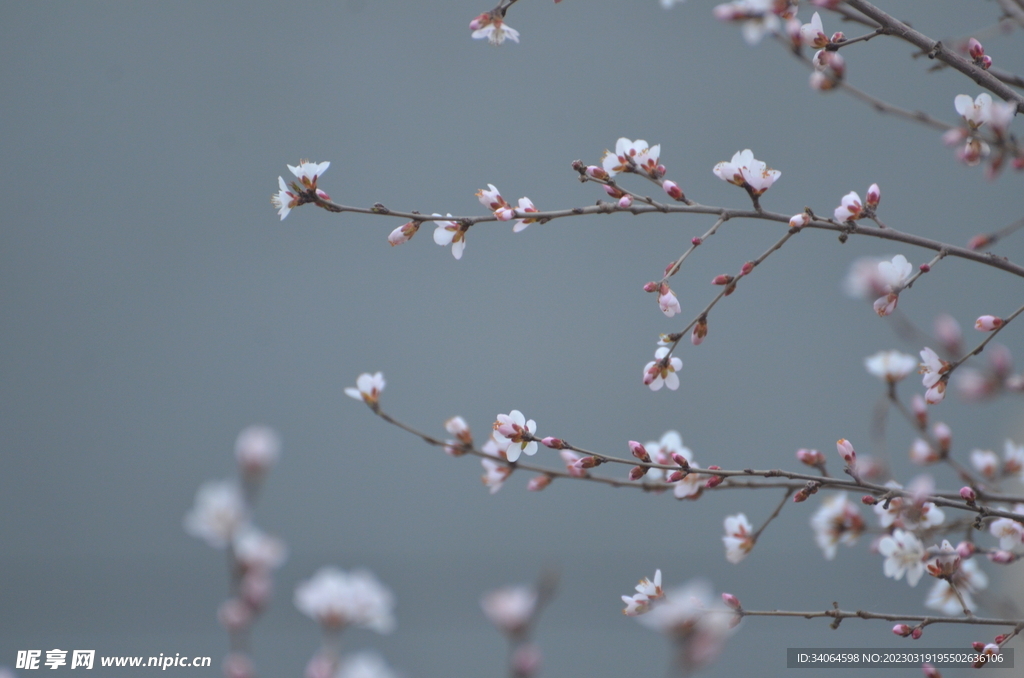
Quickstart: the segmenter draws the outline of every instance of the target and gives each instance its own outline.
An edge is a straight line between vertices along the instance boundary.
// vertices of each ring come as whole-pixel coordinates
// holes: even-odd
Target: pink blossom
[[[823,501],[820,508],[812,517],[810,523],[818,545],[828,560],[834,560],[839,542],[852,546],[865,528],[864,522],[860,515],[856,505],[849,501],[845,492],[836,492]]]
[[[395,229],[389,234],[388,239],[391,246],[395,246],[405,243],[413,237],[419,229],[422,222],[418,221],[410,221]]]
[[[823,31],[823,27],[821,19],[817,11],[812,16],[811,22],[807,24],[803,24],[800,29],[800,34],[804,44],[815,49],[819,49],[823,48],[829,43],[829,39]]]
[[[677,298],[667,284],[662,283],[660,287],[660,292],[658,300],[659,306],[662,312],[668,317],[672,317],[681,312],[681,308]]]
[[[506,451],[506,455],[509,462],[516,462],[522,453],[530,456],[536,454],[538,447],[537,443],[533,440],[533,435],[536,431],[536,422],[532,419],[526,420],[524,415],[518,410],[512,410],[508,415],[499,414],[493,426],[496,440],[507,439],[510,443]]]
[[[973,449],[970,454],[970,460],[971,464],[978,473],[991,480],[995,478],[999,470],[1000,465],[998,456],[993,451],[989,450]]]
[[[923,545],[912,532],[905,531],[901,529],[895,529],[891,536],[886,536],[881,539],[878,546],[879,553],[886,557],[883,570],[886,576],[900,581],[906,573],[907,581],[913,588],[923,575],[925,570],[924,558],[925,552]]]
[[[865,359],[865,366],[869,373],[888,383],[896,383],[902,380],[915,369],[917,363],[912,356],[896,351],[882,351]]]
[[[859,219],[863,213],[863,207],[859,195],[855,192],[851,191],[841,199],[841,205],[835,209],[834,214],[835,220],[840,222],[853,221]]]
[[[528,197],[523,197],[518,200],[518,208],[516,211],[516,216],[539,212]],[[526,229],[530,224],[538,221],[536,218],[519,218],[513,228],[513,232],[518,233]]]
[[[395,624],[392,612],[394,601],[392,593],[369,572],[361,569],[348,572],[332,567],[323,567],[311,579],[301,583],[296,589],[294,599],[296,607],[303,613],[317,621],[326,628],[339,629],[351,625],[363,626],[381,633],[390,633]]]
[[[990,315],[983,315],[978,317],[975,323],[975,329],[982,331],[992,331],[1002,326],[1003,322],[1001,318]]]
[[[280,455],[280,439],[274,430],[265,426],[252,426],[243,430],[236,439],[235,448],[235,458],[243,474],[251,478],[263,476],[276,462]]]
[[[644,369],[644,382],[653,391],[658,391],[665,385],[671,390],[677,390],[679,386],[678,370],[683,366],[682,360],[674,356],[666,359],[669,353],[669,348],[664,346],[657,349],[655,353],[655,361],[649,362]]]

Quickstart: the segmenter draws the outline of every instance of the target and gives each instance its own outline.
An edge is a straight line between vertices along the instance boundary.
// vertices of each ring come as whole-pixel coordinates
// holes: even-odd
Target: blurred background
[[[863,358],[885,348],[919,352],[866,304],[843,296],[840,283],[856,256],[904,254],[916,266],[933,254],[872,240],[808,231],[795,238],[713,311],[705,344],[680,347],[682,388],[653,394],[640,381],[660,333],[680,330],[718,291],[707,282],[763,252],[784,231],[775,223],[731,222],[690,258],[672,282],[684,312],[669,320],[642,289],[714,219],[663,215],[564,219],[513,235],[509,224],[474,227],[461,262],[431,241],[432,224],[403,247],[390,248],[385,237],[401,221],[301,208],[280,222],[269,200],[287,163],[332,161],[319,185],[342,204],[467,215],[483,213],[473,193],[493,182],[511,202],[526,195],[542,210],[591,204],[604,193],[576,181],[572,160],[596,163],[620,136],[660,143],[669,177],[700,203],[745,207],[746,195],[711,175],[714,164],[747,147],[783,175],[761,201],[769,211],[830,213],[845,193],[881,184],[880,216],[889,226],[957,244],[1021,218],[1020,174],[990,180],[957,162],[933,130],[875,113],[846,95],[812,92],[805,68],[771,39],[750,48],[736,27],[713,20],[710,3],[695,1],[665,11],[656,0],[520,1],[507,16],[522,40],[496,48],[470,38],[468,22],[490,6],[464,1],[339,0],[295,3],[11,3],[0,26],[3,182],[8,197],[0,230],[0,573],[0,664],[13,665],[19,649],[95,649],[98,655],[212,655],[217,676],[227,640],[214,615],[229,585],[223,554],[186,535],[181,522],[201,482],[232,476],[235,435],[254,422],[273,426],[283,438],[283,456],[266,483],[255,521],[291,547],[270,609],[254,629],[253,654],[260,675],[299,675],[318,643],[318,628],[292,605],[293,587],[324,565],[370,568],[396,593],[398,629],[387,638],[356,629],[345,637],[345,649],[376,648],[408,678],[504,675],[504,643],[481,615],[479,596],[500,585],[530,582],[547,566],[561,570],[561,589],[537,629],[547,676],[664,676],[668,642],[621,614],[620,597],[660,567],[669,586],[703,575],[753,609],[851,608],[922,613],[928,587],[885,578],[869,537],[826,562],[807,524],[822,497],[787,507],[742,564],[724,561],[722,518],[742,510],[757,527],[780,499],[777,491],[711,493],[697,502],[565,481],[531,494],[519,472],[493,497],[481,483],[477,459],[453,459],[382,422],[342,392],[364,371],[385,373],[384,410],[438,436],[444,420],[459,413],[483,441],[496,414],[517,408],[538,422],[538,433],[625,457],[627,440],[653,441],[677,429],[701,466],[794,468],[797,447],[821,448],[836,471],[835,439],[850,438],[861,452],[889,455],[896,477],[909,480],[911,429],[893,414],[883,445],[872,442],[872,414],[884,387],[863,369]],[[958,73],[934,71],[904,43],[880,38],[845,50],[848,81],[886,100],[956,124],[953,96],[981,91]],[[747,620],[708,675],[781,674],[787,646],[912,648],[884,623]],[[1021,280],[961,261],[946,260],[900,298],[902,315],[927,332],[940,311],[959,319],[971,345],[983,338],[970,327],[979,314],[1007,315],[1023,301]],[[933,411],[953,428],[955,455],[1024,441],[1020,399],[977,405],[950,397]],[[933,38],[964,38],[995,23],[997,3],[892,1],[883,6]],[[1018,36],[982,40],[1000,68],[1024,71]],[[932,627],[921,646],[958,647],[989,635]],[[1018,236],[997,245],[999,255],[1024,260],[1024,244]],[[824,13],[825,32],[861,33]],[[1020,357],[1020,327],[998,337]],[[956,487],[952,473],[934,469],[940,486]],[[556,455],[543,449],[536,459],[560,468]],[[905,398],[921,388],[912,377],[900,389]]]

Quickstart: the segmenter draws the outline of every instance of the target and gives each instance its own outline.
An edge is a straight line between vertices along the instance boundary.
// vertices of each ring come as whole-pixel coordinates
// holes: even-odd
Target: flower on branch
[[[836,554],[837,546],[840,542],[852,547],[865,527],[864,522],[859,513],[857,506],[848,500],[846,492],[837,492],[824,500],[820,508],[811,518],[811,526],[814,532],[816,541],[828,560],[833,560]]]
[[[359,375],[357,379],[357,385],[355,388],[349,387],[345,389],[345,394],[354,399],[362,400],[372,407],[376,406],[379,400],[379,397],[386,384],[382,372],[378,372],[374,374],[364,373]]]
[[[812,16],[811,22],[807,24],[803,24],[800,29],[800,34],[803,44],[816,49],[821,49],[830,43],[828,36],[824,33],[821,19],[819,13],[815,12]]]
[[[624,137],[617,139],[614,153],[606,150],[602,160],[603,168],[610,178],[620,173],[634,172],[641,158],[649,158],[653,149],[654,159],[656,164],[661,145],[657,145],[652,149],[649,149],[648,144],[645,140],[640,139],[632,141]]]
[[[888,383],[897,383],[917,368],[917,361],[911,356],[894,350],[889,351],[881,351],[865,359],[865,367],[870,374]]]
[[[677,667],[683,675],[688,675],[713,662],[724,648],[725,642],[732,633],[734,613],[725,606],[705,581],[695,580],[682,587],[666,590],[663,598],[651,605],[649,611],[637,618],[640,623],[669,637],[674,643],[677,650]]]
[[[298,585],[294,597],[295,606],[304,614],[312,618],[328,629],[341,629],[351,625],[366,627],[381,633],[391,633],[395,624],[392,612],[394,601],[393,594],[368,571],[356,570],[348,573],[334,567],[323,567],[312,578]]]
[[[481,606],[488,619],[503,633],[511,637],[521,634],[527,627],[536,609],[537,599],[537,592],[532,586],[520,585],[501,588],[487,593],[481,600]]]
[[[653,581],[644,577],[634,589],[638,592],[632,596],[621,596],[622,601],[626,603],[626,607],[622,612],[628,616],[636,616],[649,611],[652,601],[658,600],[664,597],[664,593],[662,589],[662,576],[660,568],[655,573]]]
[[[878,298],[874,303],[873,307],[877,314],[882,317],[889,315],[894,311],[897,305],[900,292],[906,280],[910,275],[913,267],[903,255],[897,255],[890,261],[882,261],[878,263],[879,279],[887,291],[886,295]]]
[[[225,480],[205,482],[197,492],[192,510],[184,518],[184,529],[189,535],[200,538],[214,548],[223,549],[230,543],[236,531],[246,521],[247,511],[241,490],[234,482]]]
[[[536,422],[532,419],[527,421],[522,413],[518,410],[513,410],[508,414],[499,414],[493,426],[496,440],[500,443],[503,439],[509,441],[506,456],[509,462],[516,462],[521,454],[529,456],[536,454],[538,447],[537,443],[532,439],[536,429]]]
[[[950,365],[947,361],[940,359],[932,349],[925,347],[920,353],[922,361],[919,366],[919,373],[923,375],[922,382],[926,389],[925,399],[928,404],[937,404],[943,400],[946,388],[946,379],[943,378],[950,369]]]
[[[907,530],[928,529],[942,524],[945,517],[944,512],[936,506],[933,502],[925,501],[925,497],[934,489],[928,478],[915,485],[914,497],[894,496],[887,502],[883,501],[874,505],[873,509],[878,517],[881,527],[886,529],[894,526]],[[895,481],[887,481],[886,486],[894,490],[902,489],[901,485]]]
[[[672,317],[681,312],[681,308],[677,298],[670,288],[665,282],[660,285],[658,302],[661,310],[667,317]]]
[[[468,226],[457,221],[445,220],[435,220],[434,222],[437,226],[434,232],[433,237],[436,244],[443,246],[452,245],[452,254],[457,260],[461,258],[465,248],[465,236]],[[439,217],[442,216],[436,213],[431,216]],[[452,216],[450,213],[446,216]]]
[[[834,219],[839,222],[854,221],[863,216],[863,206],[859,195],[855,192],[851,191],[841,199],[841,205],[834,210]]]
[[[1000,549],[1007,551],[1011,551],[1015,548],[1020,547],[1024,541],[1024,525],[1019,521],[1009,518],[998,518],[989,525],[989,530],[992,535],[1000,540],[999,545]],[[1024,514],[1024,504],[1017,504],[1014,509],[1015,513]]]
[[[752,527],[744,513],[740,513],[726,518],[724,522],[725,532],[723,539],[726,550],[726,557],[729,562],[736,564],[743,560],[756,544],[752,534]]]
[[[713,173],[721,179],[728,182],[744,188],[753,196],[759,196],[766,192],[781,175],[780,171],[768,168],[764,162],[755,159],[751,150],[745,149],[734,154],[731,160],[718,163],[713,169]]]
[[[886,576],[899,581],[906,574],[908,584],[914,588],[923,575],[925,570],[924,558],[925,552],[923,545],[912,532],[905,531],[901,529],[895,529],[891,535],[883,537],[878,544],[878,551],[886,558],[883,569]]]
[[[952,580],[963,599],[964,605],[969,609],[973,610],[975,606],[971,594],[985,589],[988,585],[988,576],[978,567],[976,559],[970,559],[962,562],[957,570],[952,576]],[[933,586],[925,601],[925,606],[939,611],[950,616],[963,615],[963,609],[954,591],[946,580],[940,578]]]
[[[529,213],[539,212],[532,202],[528,197],[523,197],[518,200],[518,209],[515,210],[516,216]],[[539,221],[534,218],[518,218],[513,228],[513,233],[518,233],[526,229],[530,224]]]
[[[644,384],[649,386],[652,391],[658,391],[665,385],[671,390],[677,390],[679,386],[679,379],[677,373],[683,366],[682,360],[674,356],[669,357],[670,348],[663,346],[655,350],[655,360],[648,363],[644,369]]]
[[[973,101],[969,95],[961,94],[956,96],[954,100],[954,106],[957,112],[964,120],[972,131],[976,130],[990,120],[992,104],[992,99],[990,95],[986,93],[981,93]]]
[[[290,191],[283,178],[279,176],[279,192],[271,197],[271,203],[277,208],[281,221],[289,214],[292,209],[300,204],[298,196]]]
[[[418,231],[423,222],[419,221],[411,221],[395,229],[389,234],[388,239],[391,246],[401,245],[411,239]]]
[[[715,17],[723,21],[740,22],[744,40],[750,45],[758,44],[765,34],[777,31],[780,24],[779,17],[774,13],[773,0],[736,0],[728,3],[717,5],[713,11]]]
[[[504,482],[512,472],[512,467],[484,458],[480,460],[485,472],[481,478],[483,483],[489,490],[491,494],[495,494],[502,486]]]
[[[973,449],[969,456],[971,464],[978,473],[990,480],[995,479],[1000,467],[999,459],[994,451],[989,450]]]
[[[504,18],[500,10],[497,9],[480,14],[469,23],[473,39],[488,39],[491,45],[501,45],[506,38],[519,44],[519,32],[504,23]]]

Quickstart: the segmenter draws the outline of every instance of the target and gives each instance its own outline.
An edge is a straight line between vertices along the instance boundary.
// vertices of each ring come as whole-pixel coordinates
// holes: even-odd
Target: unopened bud
[[[608,180],[610,178],[608,172],[602,168],[597,166],[588,166],[585,171],[586,175],[592,178],[604,181]]]
[[[579,463],[582,468],[587,469],[592,468],[598,465],[598,461],[595,457],[591,456],[581,458]]]
[[[726,605],[732,609],[737,610],[742,609],[740,602],[736,596],[730,593],[723,592],[721,595],[723,601]]]
[[[920,393],[915,393],[911,400],[911,407],[918,425],[923,427],[927,424],[928,418],[928,410],[924,398]]]
[[[795,503],[800,503],[806,501],[809,497],[809,492],[805,489],[801,489],[794,494],[793,501]]]
[[[865,200],[866,205],[870,208],[875,208],[879,204],[880,198],[880,189],[877,183],[873,183],[868,189]]]
[[[912,631],[912,628],[906,624],[901,623],[894,626],[892,630],[894,634],[902,637],[906,637],[910,635]]]
[[[923,629],[919,626],[913,629],[911,633],[911,639],[917,640],[921,638],[923,634]]]
[[[697,246],[701,245],[703,241],[701,237],[697,236],[696,236],[691,239],[691,244],[696,247]]]
[[[802,448],[796,451],[796,456],[799,461],[808,466],[817,467],[823,465],[825,462],[825,456],[818,450]]]
[[[838,31],[831,36],[830,41],[832,43],[840,43],[846,40],[844,32]]]
[[[651,461],[650,455],[642,444],[636,441],[628,441],[628,445],[633,456],[646,463],[650,463]]]
[[[974,543],[966,541],[960,541],[956,547],[956,552],[960,555],[961,559],[968,559],[973,556],[977,549],[976,545]]]
[[[626,209],[630,207],[633,203],[633,199],[631,195],[627,194],[619,198],[618,207],[621,209]]]
[[[733,282],[734,279],[732,275],[721,274],[712,279],[712,285],[727,285]]]
[[[871,495],[864,495],[861,499],[862,504],[872,506],[878,503],[878,499]]]
[[[789,227],[796,229],[800,229],[807,225],[810,221],[810,216],[806,212],[802,212],[791,217],[789,221]]]
[[[851,469],[854,469],[856,465],[856,454],[852,444],[847,439],[841,439],[837,441],[837,450],[841,456]]]
[[[659,290],[661,286],[656,282],[652,281],[647,283],[642,287],[645,292],[652,293]]]
[[[984,55],[985,53],[983,46],[978,40],[972,37],[968,42],[968,52],[972,59],[977,59]]]
[[[530,491],[540,491],[546,488],[552,482],[552,477],[548,475],[540,475],[532,478],[528,481],[527,489]]]
[[[921,668],[923,673],[926,678],[942,678],[941,672],[933,665],[928,662],[923,663]]]
[[[930,264],[926,263],[921,263],[918,268],[924,273],[930,272],[931,268]]]
[[[553,437],[545,437],[540,442],[547,447],[553,449],[564,449],[566,446],[565,442],[561,439]]]
[[[692,345],[696,346],[702,343],[708,332],[708,326],[705,319],[698,320],[693,329],[691,335],[691,341]]]
[[[988,55],[983,55],[979,60],[979,64],[983,70],[987,70],[990,68],[993,62],[991,57]]]
[[[638,480],[643,477],[646,473],[646,469],[640,466],[635,466],[630,470],[629,475],[629,479],[634,481]]]
[[[669,180],[667,180],[662,183],[663,190],[672,198],[678,201],[684,200],[684,195],[682,191],[676,183]]]
[[[982,331],[992,331],[1002,326],[1003,322],[1001,318],[990,315],[983,315],[978,317],[975,323],[975,329]]]
[[[724,479],[724,477],[715,475],[708,478],[709,479],[705,482],[705,486],[708,490],[718,486]],[[708,466],[708,470],[720,470],[722,467],[715,465]]]
[[[756,264],[751,261],[746,261],[741,267],[740,271],[740,275],[743,276],[748,275],[754,268]]]
[[[984,651],[985,643],[978,641],[974,641],[970,644],[975,651],[979,652]]]
[[[998,564],[1008,564],[1015,561],[1016,557],[1012,552],[1001,550],[996,550],[988,553],[988,557],[991,562]]]
[[[964,499],[969,505],[973,505],[977,499],[976,493],[970,486],[965,486],[960,489],[959,493],[962,499]]]
[[[684,478],[686,474],[682,471],[673,471],[668,475],[667,480],[670,483],[678,482]]]

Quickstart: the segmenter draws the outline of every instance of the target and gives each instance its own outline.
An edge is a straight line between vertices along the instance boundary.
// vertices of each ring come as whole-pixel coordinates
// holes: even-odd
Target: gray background
[[[619,596],[659,566],[672,585],[703,574],[753,608],[821,609],[830,605],[920,613],[926,588],[885,579],[867,540],[826,563],[806,524],[818,501],[788,508],[738,567],[725,562],[720,541],[722,517],[742,510],[759,525],[778,495],[722,492],[693,503],[567,481],[530,495],[519,473],[494,497],[480,485],[478,461],[449,458],[381,422],[342,393],[361,371],[385,371],[387,411],[439,435],[443,419],[461,413],[481,438],[497,413],[517,408],[539,421],[539,431],[613,454],[676,427],[702,465],[792,467],[796,447],[817,447],[831,455],[838,436],[870,451],[871,410],[883,390],[860,363],[880,348],[917,352],[865,306],[841,296],[840,281],[854,256],[904,253],[916,266],[930,254],[857,238],[841,247],[831,234],[802,233],[714,312],[705,345],[683,347],[682,389],[652,394],[639,381],[658,334],[682,327],[716,292],[707,282],[760,253],[783,232],[777,224],[734,222],[696,253],[673,282],[684,314],[667,320],[640,288],[712,223],[707,217],[618,216],[558,221],[513,236],[508,225],[474,227],[462,262],[432,243],[428,228],[403,247],[389,248],[385,235],[401,222],[301,208],[280,223],[268,201],[279,175],[301,158],[333,162],[321,184],[339,203],[479,215],[474,191],[494,182],[510,200],[527,194],[541,209],[590,204],[603,194],[574,180],[570,161],[596,162],[620,135],[661,144],[669,175],[700,203],[744,206],[745,195],[711,175],[711,166],[747,146],[783,175],[763,200],[769,210],[830,212],[844,193],[882,185],[881,215],[891,226],[959,244],[1020,217],[1020,175],[990,181],[957,163],[931,130],[876,115],[848,97],[811,92],[805,69],[774,43],[750,48],[701,1],[663,11],[655,0],[520,2],[508,16],[523,42],[495,48],[470,39],[466,24],[487,5],[350,0],[324,3],[8,3],[0,29],[3,225],[0,229],[0,543],[0,663],[14,663],[16,649],[95,648],[98,654],[223,654],[226,640],[213,615],[228,583],[222,556],[182,532],[181,521],[200,482],[232,474],[232,444],[239,429],[260,421],[280,430],[285,450],[257,511],[257,522],[291,544],[272,607],[254,631],[255,657],[261,675],[298,675],[318,641],[316,627],[290,603],[295,584],[325,564],[371,567],[398,595],[398,631],[388,638],[353,630],[346,648],[377,647],[408,676],[502,676],[503,641],[484,621],[477,599],[488,588],[530,580],[547,564],[562,569],[563,587],[538,629],[548,676],[664,675],[665,641],[620,614]],[[913,647],[875,624],[748,620],[710,675],[782,674],[787,646]],[[850,81],[884,98],[954,122],[953,96],[978,90],[958,74],[930,73],[903,43],[879,39],[846,51]],[[967,326],[980,313],[1007,314],[1022,302],[1019,279],[950,260],[904,295],[899,308],[925,329],[945,309]],[[981,407],[948,399],[936,412],[954,428],[957,454],[1023,437],[1018,399]],[[993,22],[995,3],[885,3],[932,37],[962,36]],[[894,419],[887,443],[899,476],[907,479],[910,430]],[[1022,71],[1020,43],[1011,38],[984,41],[1000,67]],[[931,648],[973,640],[979,634],[928,629]],[[1019,262],[1024,250],[1018,237],[997,250]],[[1000,339],[1019,350],[1019,331],[1011,327]]]

